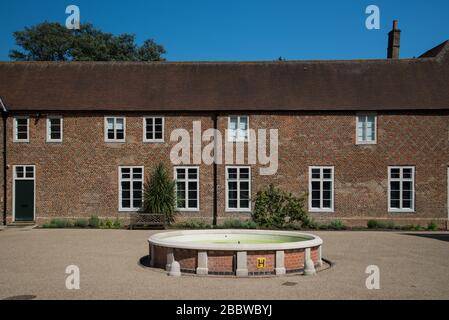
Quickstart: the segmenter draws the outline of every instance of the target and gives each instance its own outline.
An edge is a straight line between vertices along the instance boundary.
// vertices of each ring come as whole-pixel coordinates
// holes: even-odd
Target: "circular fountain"
[[[150,263],[151,267],[163,268],[170,272],[173,262],[178,268],[178,262],[182,272],[203,275],[225,275],[246,276],[281,275],[295,273],[315,274],[314,269],[322,265],[321,251],[322,239],[312,234],[289,231],[251,230],[189,230],[158,233],[149,237],[150,255]]]

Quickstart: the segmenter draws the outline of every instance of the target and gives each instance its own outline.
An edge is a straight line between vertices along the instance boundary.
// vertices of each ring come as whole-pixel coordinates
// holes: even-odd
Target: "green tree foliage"
[[[283,191],[271,185],[266,189],[258,192],[256,198],[255,207],[252,216],[253,220],[260,226],[265,227],[283,228],[295,222],[299,222],[306,226],[309,221],[306,211],[304,209],[304,199],[296,197],[289,193]]]
[[[145,185],[143,209],[142,210],[143,212],[148,213],[164,214],[165,216],[166,222],[170,223],[174,222],[176,200],[175,189],[175,180],[170,179],[163,163],[160,163],[155,169],[152,175]]]
[[[9,55],[11,59],[18,61],[165,61],[162,55],[166,53],[164,47],[158,44],[152,39],[145,40],[141,46],[135,45],[135,36],[127,33],[116,36],[110,33],[103,32],[97,29],[91,24],[81,24],[79,30],[69,30],[59,23],[43,22],[43,23],[14,32],[16,43],[23,51],[11,50]]]

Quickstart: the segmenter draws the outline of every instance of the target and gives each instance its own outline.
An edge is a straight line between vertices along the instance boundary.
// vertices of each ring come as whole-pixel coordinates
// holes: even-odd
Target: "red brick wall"
[[[449,117],[446,111],[435,113],[400,113],[386,112],[378,113],[377,145],[355,145],[356,112],[324,113],[306,113],[250,114],[250,128],[279,128],[279,169],[275,176],[260,176],[257,164],[252,166],[252,198],[261,189],[272,183],[297,195],[304,195],[308,190],[308,168],[312,165],[335,165],[335,209],[334,213],[312,214],[316,219],[342,219],[348,224],[366,225],[366,221],[373,218],[392,219],[400,223],[437,221],[443,224],[447,221],[447,168],[449,164],[449,144],[448,137]],[[202,120],[202,130],[213,127],[212,113],[165,114],[165,144],[142,143],[142,113],[126,113],[126,144],[104,143],[104,113],[64,114],[64,142],[60,144],[45,143],[46,123],[45,113],[38,119],[34,114],[30,122],[30,144],[12,143],[12,117],[8,121],[8,164],[36,164],[36,214],[39,222],[54,217],[87,217],[94,214],[103,217],[125,217],[124,213],[118,212],[118,165],[144,165],[146,179],[156,164],[161,160],[173,171],[169,158],[170,149],[176,144],[169,141],[171,131],[176,128],[184,128],[192,132],[192,120]],[[416,170],[416,213],[389,213],[387,209],[387,169],[389,165],[414,165]],[[183,212],[180,218],[201,218],[211,222],[213,203],[213,166],[200,165],[200,212]],[[249,217],[248,213],[225,213],[225,165],[218,165],[218,211],[219,221],[232,217]],[[12,187],[12,168],[8,173],[8,211],[11,212]],[[227,115],[220,115],[218,124],[223,133],[228,123]]]
[[[286,250],[284,253],[284,264],[287,271],[302,269],[304,268],[304,257],[305,253],[304,249],[296,249],[292,250]]]
[[[264,273],[269,272],[274,272],[275,268],[275,252],[271,251],[248,251],[247,254],[247,264],[248,272]],[[266,264],[265,268],[257,268],[257,259],[260,258],[265,258],[266,260]]]
[[[208,254],[208,269],[209,273],[213,272],[217,273],[221,273],[225,272],[227,273],[231,273],[234,271],[233,268],[233,256],[234,252],[220,251],[210,251],[206,254]]]
[[[165,268],[167,261],[167,248],[164,247],[154,246],[154,266],[160,268]]]
[[[185,271],[195,271],[196,273],[197,261],[197,252],[196,250],[184,249],[174,249],[174,255],[175,261],[178,261],[182,270]]]
[[[315,247],[311,248],[311,259],[315,264],[319,262],[319,247]]]

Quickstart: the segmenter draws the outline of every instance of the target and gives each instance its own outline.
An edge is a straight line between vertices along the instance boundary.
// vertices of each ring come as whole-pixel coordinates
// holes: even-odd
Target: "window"
[[[376,136],[377,116],[374,114],[357,114],[357,144],[376,144]]]
[[[410,211],[414,211],[414,167],[389,167],[389,211],[392,212]]]
[[[13,136],[13,141],[16,142],[29,142],[29,118],[25,116],[14,117],[13,131],[14,129]]]
[[[125,138],[126,122],[124,117],[105,117],[105,141],[108,142],[125,142]]]
[[[143,171],[144,167],[119,167],[119,211],[138,211],[142,207],[143,197]]]
[[[243,142],[248,141],[248,136],[249,120],[248,116],[230,116],[229,118],[228,131],[228,140],[232,142],[238,141],[239,142]]]
[[[322,212],[333,212],[334,208],[334,167],[309,167],[309,211]]]
[[[29,165],[31,166],[15,166],[15,179],[34,179],[34,165]]]
[[[175,167],[176,192],[176,196],[177,210],[182,211],[199,211],[199,167]]]
[[[58,116],[51,116],[47,117],[47,142],[62,142],[63,134],[63,121],[62,117]]]
[[[164,140],[164,118],[162,117],[145,117],[144,120],[144,137],[143,141],[146,142],[163,142]]]
[[[226,167],[226,211],[250,211],[251,207],[250,198],[250,183],[251,179],[250,174],[250,167]]]

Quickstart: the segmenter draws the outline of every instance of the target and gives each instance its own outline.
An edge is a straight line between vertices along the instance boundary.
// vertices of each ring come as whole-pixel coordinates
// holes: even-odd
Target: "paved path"
[[[0,232],[0,299],[21,295],[34,295],[38,299],[135,299],[291,299],[449,299],[449,233],[422,234],[387,232],[315,232],[324,239],[323,256],[336,263],[335,268],[319,273],[316,277],[290,276],[278,278],[250,278],[246,279],[185,276],[178,278],[167,277],[163,271],[144,268],[138,264],[140,258],[148,253],[147,239],[151,231],[99,230],[53,230],[37,229],[31,230],[7,229]],[[79,266],[81,275],[81,290],[67,290],[65,286],[65,268],[72,264]],[[368,265],[380,266],[381,290],[367,290],[365,284],[366,277],[365,270]],[[282,285],[286,282],[293,282],[292,286]]]

